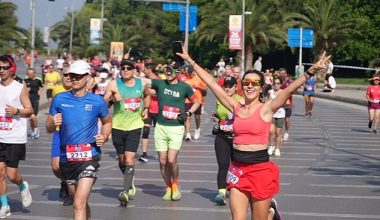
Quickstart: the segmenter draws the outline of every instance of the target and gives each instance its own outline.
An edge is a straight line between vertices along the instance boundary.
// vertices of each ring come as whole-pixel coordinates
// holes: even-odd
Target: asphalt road
[[[302,97],[295,96],[295,107],[293,111],[290,140],[282,145],[282,157],[272,157],[273,161],[277,162],[281,170],[281,191],[276,197],[284,219],[297,220],[306,219],[310,220],[367,219],[380,219],[379,203],[380,199],[380,153],[379,144],[380,136],[370,133],[367,127],[367,109],[362,106],[320,99],[316,100],[313,118],[305,118]],[[180,184],[182,191],[182,199],[176,202],[162,201],[161,197],[164,191],[164,184],[159,171],[157,156],[153,149],[153,144],[149,146],[149,163],[136,162],[136,184],[138,192],[127,208],[120,207],[116,197],[122,188],[123,179],[118,167],[113,146],[109,142],[104,146],[99,179],[94,186],[90,199],[93,219],[127,219],[210,220],[231,219],[228,206],[222,207],[214,205],[213,199],[216,193],[216,174],[217,168],[213,145],[214,137],[211,133],[212,124],[210,116],[215,107],[215,98],[209,93],[202,120],[200,140],[185,143],[179,155],[180,171]],[[71,219],[72,207],[64,207],[58,197],[59,181],[52,173],[50,166],[50,151],[51,135],[45,132],[44,125],[47,114],[45,108],[39,115],[42,134],[39,140],[29,140],[27,147],[27,159],[19,165],[25,179],[29,182],[33,199],[32,205],[26,209],[22,208],[17,187],[11,184],[8,189],[12,214],[11,219]]]

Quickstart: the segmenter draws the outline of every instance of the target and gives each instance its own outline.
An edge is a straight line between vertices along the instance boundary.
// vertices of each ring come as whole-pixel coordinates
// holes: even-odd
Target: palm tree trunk
[[[247,47],[246,48],[246,70],[250,69],[252,68],[253,60],[253,55],[254,57],[253,51],[252,44],[248,43]]]

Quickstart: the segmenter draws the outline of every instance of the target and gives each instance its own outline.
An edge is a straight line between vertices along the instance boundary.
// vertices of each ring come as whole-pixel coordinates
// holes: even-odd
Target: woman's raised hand
[[[318,61],[314,64],[307,70],[310,74],[314,74],[318,72],[319,71],[323,70],[323,71],[327,69],[331,55],[327,56],[326,55],[326,50],[320,57]]]

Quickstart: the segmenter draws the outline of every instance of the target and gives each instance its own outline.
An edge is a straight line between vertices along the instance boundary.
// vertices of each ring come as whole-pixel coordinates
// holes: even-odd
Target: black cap
[[[120,65],[123,66],[127,65],[128,66],[133,68],[136,69],[135,63],[131,60],[127,59],[124,59],[122,60]]]
[[[235,77],[227,77],[224,79],[223,86],[229,85],[227,86],[232,86],[237,84],[237,81]]]

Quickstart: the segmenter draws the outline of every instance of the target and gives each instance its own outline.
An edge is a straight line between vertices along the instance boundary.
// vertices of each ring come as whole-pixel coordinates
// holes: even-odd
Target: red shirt
[[[368,98],[372,101],[379,101],[380,99],[380,86],[372,85],[371,85],[367,88],[367,92],[366,94],[370,97]]]

